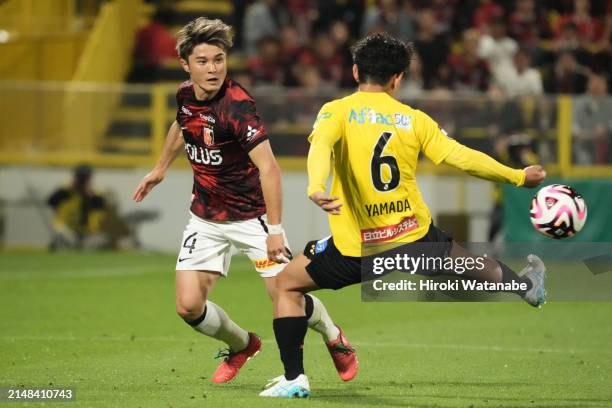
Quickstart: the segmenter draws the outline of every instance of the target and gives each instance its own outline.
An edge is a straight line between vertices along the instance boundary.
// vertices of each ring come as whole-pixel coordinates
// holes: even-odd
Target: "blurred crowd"
[[[262,87],[276,86],[299,87],[302,96],[306,93],[324,95],[338,88],[353,87],[350,46],[355,40],[370,33],[385,31],[414,44],[416,54],[399,94],[400,98],[415,101],[426,96],[441,99],[468,97],[475,93],[486,93],[490,110],[499,105],[501,114],[498,123],[513,121],[507,129],[487,130],[487,140],[506,140],[514,136],[529,139],[527,129],[540,129],[543,135],[555,123],[545,100],[531,108],[518,99],[546,94],[576,94],[573,111],[574,162],[583,164],[610,163],[612,154],[612,123],[610,119],[609,74],[612,70],[612,0],[335,0],[319,1],[297,0],[255,0],[238,7],[235,22],[248,67],[239,77],[247,86]],[[451,129],[462,121],[444,104],[437,118]],[[521,122],[525,111],[539,123],[535,125]],[[436,106],[428,106],[429,111],[437,111]]]
[[[241,47],[247,59],[246,79],[257,85],[297,86],[328,89],[354,86],[350,71],[351,60],[349,46],[355,39],[372,32],[385,31],[414,43],[417,53],[402,91],[404,97],[417,97],[425,90],[449,90],[456,93],[488,91],[493,86],[509,97],[550,93],[585,93],[591,74],[608,74],[611,70],[612,0],[378,0],[374,1],[354,0],[318,1],[298,0],[255,0],[236,7],[235,25],[241,38]]]
[[[416,53],[398,96],[416,107],[426,108],[450,132],[465,138],[472,127],[485,128],[486,140],[495,141],[514,135],[537,134],[539,140],[556,126],[556,109],[544,98],[529,98],[547,94],[575,94],[572,106],[573,161],[581,164],[612,163],[612,100],[609,96],[612,67],[612,0],[233,0],[233,14],[226,18],[236,31],[231,76],[249,90],[268,96],[258,104],[264,118],[275,123],[310,123],[321,103],[354,86],[350,47],[358,38],[371,33],[385,31],[415,45]],[[138,33],[136,55],[142,69],[140,77],[155,76],[157,60],[176,59],[173,35],[168,29],[179,24],[159,7],[152,22]],[[474,94],[485,94],[484,107],[444,103],[463,98],[467,101]],[[461,109],[476,112],[489,112],[491,116],[483,117],[476,123],[465,123],[475,119]],[[484,126],[496,116],[495,125]],[[491,145],[480,147],[490,152]]]

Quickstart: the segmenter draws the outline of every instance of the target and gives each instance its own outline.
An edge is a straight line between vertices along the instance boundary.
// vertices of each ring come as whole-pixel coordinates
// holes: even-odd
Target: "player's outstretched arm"
[[[166,139],[161,155],[152,171],[147,174],[138,185],[133,195],[133,199],[138,202],[142,201],[154,187],[162,181],[165,176],[167,170],[177,156],[179,151],[184,148],[184,141],[179,124],[175,120],[170,127]]]
[[[469,148],[458,143],[456,145],[445,158],[444,162],[450,165],[466,172],[474,176],[492,181],[509,183],[518,186],[523,186],[529,188],[537,187],[543,181],[546,176],[545,170],[539,165],[530,166],[524,169],[514,169],[504,165],[484,153]]]
[[[446,133],[433,119],[423,112],[417,112],[415,123],[416,134],[420,141],[423,152],[436,164],[443,161],[450,165],[477,177],[492,181],[509,183],[518,186],[524,186],[530,188],[536,187],[544,180],[546,173],[541,166],[530,166],[521,170],[511,168],[500,163],[491,157],[481,152],[469,148],[448,137]]]
[[[255,147],[249,152],[249,156],[260,172],[260,181],[267,211],[267,219],[270,230],[267,240],[267,244],[268,258],[273,261],[288,261],[289,254],[285,246],[282,228],[272,232],[272,226],[281,226],[282,210],[282,196],[281,171],[272,151],[269,141],[266,140]]]

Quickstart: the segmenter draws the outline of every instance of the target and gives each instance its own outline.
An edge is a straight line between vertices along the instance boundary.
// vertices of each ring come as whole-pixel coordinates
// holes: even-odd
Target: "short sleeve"
[[[183,105],[184,96],[182,94],[182,87],[179,87],[176,94],[176,102],[177,110],[175,119],[179,124],[180,122],[180,118],[181,108]]]
[[[180,107],[182,104],[182,98],[181,91],[180,87],[177,91],[176,96],[176,100],[177,108],[181,108]]]
[[[336,141],[340,139],[342,132],[342,122],[337,111],[334,107],[332,103],[327,103],[322,107],[317,116],[311,133],[308,138],[308,140],[311,144],[318,143],[322,143],[332,147]]]
[[[444,130],[433,119],[423,112],[419,112],[418,119],[415,129],[416,135],[421,145],[421,149],[429,159],[433,161],[436,165],[442,162],[455,147],[458,143],[454,139],[450,138]]]
[[[259,144],[268,139],[267,131],[261,120],[256,108],[255,102],[251,99],[244,99],[246,100],[234,101],[230,107],[229,126],[231,131],[236,139],[246,152],[250,151]]]

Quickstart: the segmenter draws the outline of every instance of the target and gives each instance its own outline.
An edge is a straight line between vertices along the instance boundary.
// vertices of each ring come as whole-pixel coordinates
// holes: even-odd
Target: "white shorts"
[[[201,219],[192,213],[185,230],[175,270],[211,271],[220,273],[226,277],[228,273],[233,247],[248,256],[253,263],[256,270],[263,278],[276,276],[287,264],[268,261],[267,256],[266,232],[267,226],[265,216],[253,219],[241,221],[214,221]],[[285,246],[289,248],[286,237],[285,238]]]

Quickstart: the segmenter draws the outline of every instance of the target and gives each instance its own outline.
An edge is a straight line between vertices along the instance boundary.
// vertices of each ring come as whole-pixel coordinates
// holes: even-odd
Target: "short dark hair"
[[[214,44],[226,51],[233,46],[233,37],[232,28],[218,19],[211,20],[204,17],[200,17],[186,24],[177,34],[177,40],[176,49],[181,59],[186,60],[196,46],[202,43]]]
[[[353,56],[353,63],[357,65],[360,83],[370,83],[378,85],[386,85],[393,75],[397,75],[403,73],[407,73],[414,50],[412,43],[406,43],[385,33],[377,33],[368,36],[358,41],[351,49]]]

